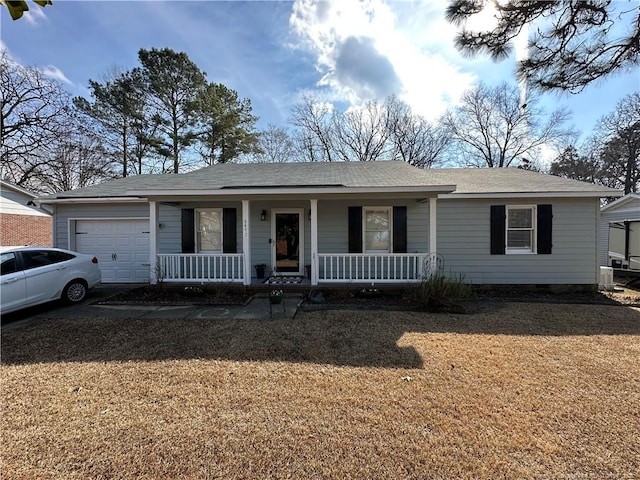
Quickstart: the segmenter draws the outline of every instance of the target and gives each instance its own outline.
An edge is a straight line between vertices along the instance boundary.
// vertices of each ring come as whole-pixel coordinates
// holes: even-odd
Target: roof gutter
[[[85,203],[117,203],[148,202],[148,198],[142,198],[137,196],[135,197],[73,197],[49,199],[45,198],[41,199],[36,199],[36,202],[40,204],[62,204]]]
[[[546,192],[543,191],[539,192],[487,193],[447,193],[439,196],[440,199],[483,199],[506,198],[539,198],[543,197],[548,198],[584,198],[593,197],[597,198],[610,197],[617,197],[623,194],[618,191],[603,191],[587,192],[583,191],[573,192]]]
[[[386,187],[331,187],[309,188],[293,188],[289,187],[275,188],[249,188],[205,190],[152,190],[130,191],[126,194],[149,197],[153,196],[178,197],[203,196],[221,196],[225,197],[232,196],[261,195],[298,195],[302,194],[307,195],[338,194],[393,193],[429,193],[440,194],[452,192],[456,189],[455,185],[435,185],[433,186],[408,186]]]

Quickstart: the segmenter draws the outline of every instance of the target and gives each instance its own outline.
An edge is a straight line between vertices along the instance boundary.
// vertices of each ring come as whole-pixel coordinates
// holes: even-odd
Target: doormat
[[[301,284],[304,278],[305,277],[299,276],[275,276],[265,280],[263,283],[272,285],[289,284]]]

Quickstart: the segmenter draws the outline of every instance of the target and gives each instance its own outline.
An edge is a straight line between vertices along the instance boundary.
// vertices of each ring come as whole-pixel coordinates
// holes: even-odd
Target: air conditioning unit
[[[613,276],[613,267],[606,267],[600,266],[600,275],[599,288],[605,290],[613,290],[615,287]]]

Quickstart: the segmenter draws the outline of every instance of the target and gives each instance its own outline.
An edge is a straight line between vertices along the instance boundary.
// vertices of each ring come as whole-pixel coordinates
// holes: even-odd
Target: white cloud
[[[43,75],[50,78],[60,81],[69,85],[74,85],[59,68],[52,65],[48,65],[45,67],[40,69]]]
[[[44,12],[44,8],[34,3],[28,2],[30,3],[28,11],[24,12],[22,19],[30,25],[34,26],[39,25],[42,21],[48,19]]]
[[[411,105],[414,111],[434,120],[469,87],[475,82],[476,76],[461,71],[462,58],[452,45],[456,29],[444,19],[445,1],[431,2],[387,2],[383,0],[363,0],[358,2],[333,0],[319,2],[312,0],[295,0],[289,25],[299,41],[297,47],[312,53],[316,60],[316,67],[320,74],[318,86],[330,89],[335,100],[357,104],[372,98],[382,99],[393,93]]]

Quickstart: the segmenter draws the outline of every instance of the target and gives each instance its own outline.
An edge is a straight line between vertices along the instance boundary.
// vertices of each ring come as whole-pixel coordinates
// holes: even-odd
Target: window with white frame
[[[506,237],[506,249],[507,253],[531,253],[535,252],[535,223],[536,219],[535,206],[507,206]]]
[[[390,252],[392,243],[391,234],[391,207],[364,207],[363,211],[364,215],[364,220],[363,224],[364,232],[364,252]]]
[[[223,246],[222,240],[223,222],[223,218],[222,209],[218,208],[214,209],[200,209],[196,210],[196,228],[197,250],[200,252],[222,252]]]

